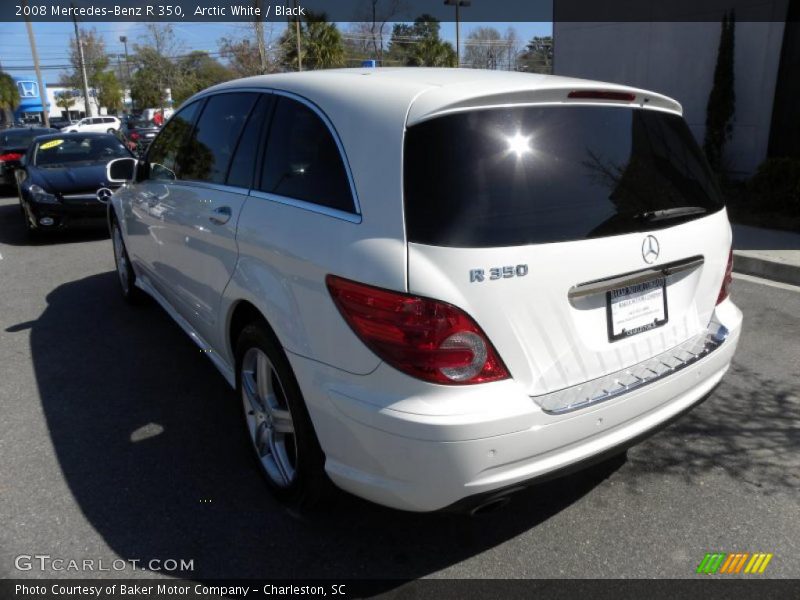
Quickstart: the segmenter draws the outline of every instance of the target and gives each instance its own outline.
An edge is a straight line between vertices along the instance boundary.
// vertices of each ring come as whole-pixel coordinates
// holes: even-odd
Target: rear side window
[[[651,110],[598,106],[552,106],[480,110],[444,116],[408,128],[404,154],[404,189],[406,228],[409,241],[433,245],[464,247],[508,246],[584,239],[667,227],[717,211],[723,206],[708,166],[682,117]]]
[[[207,102],[192,134],[181,153],[178,162],[178,177],[183,180],[194,180],[221,184],[225,182],[229,165],[245,122],[259,95],[255,93],[229,93],[212,96]]]
[[[227,184],[233,186],[247,188],[251,187],[256,162],[263,124],[267,118],[272,99],[270,95],[263,94],[250,114],[241,136],[229,169]]]
[[[265,192],[314,203],[323,206],[349,212],[356,212],[343,159],[331,132],[321,118],[307,106],[290,98],[279,96],[276,101],[261,178],[260,189]]]
[[[151,145],[146,158],[150,168],[150,179],[175,180],[178,154],[191,131],[193,122],[202,101],[197,101],[183,108],[170,120]]]

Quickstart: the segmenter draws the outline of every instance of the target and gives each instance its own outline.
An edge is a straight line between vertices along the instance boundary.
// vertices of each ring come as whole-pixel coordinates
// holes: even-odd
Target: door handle
[[[222,206],[215,209],[210,212],[213,213],[209,216],[209,220],[213,223],[219,225],[223,225],[227,223],[230,219],[232,215],[232,211],[230,207],[226,206]]]

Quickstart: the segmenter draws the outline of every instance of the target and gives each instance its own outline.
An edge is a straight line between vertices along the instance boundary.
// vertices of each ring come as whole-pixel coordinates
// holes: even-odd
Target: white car
[[[93,132],[112,133],[119,130],[121,126],[121,122],[117,117],[109,116],[102,116],[98,117],[89,117],[82,119],[75,124],[69,125],[62,130],[65,132]]]
[[[143,291],[155,298],[206,354],[241,398],[247,431],[267,481],[280,498],[295,505],[314,501],[329,482],[377,503],[413,511],[494,507],[527,483],[562,473],[621,451],[706,398],[729,368],[740,334],[742,315],[727,295],[731,279],[731,228],[710,170],[681,115],[679,103],[658,93],[612,84],[550,76],[473,70],[404,68],[324,71],[263,76],[220,84],[189,99],[161,131],[143,160],[120,159],[109,164],[109,181],[132,180],[113,196],[109,216],[118,273],[124,295],[133,301]]]

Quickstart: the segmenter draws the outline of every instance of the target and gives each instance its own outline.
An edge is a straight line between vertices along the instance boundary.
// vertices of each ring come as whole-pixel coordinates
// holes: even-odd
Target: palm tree
[[[74,91],[70,90],[55,93],[55,104],[64,111],[64,115],[67,119],[69,116],[69,109],[73,107],[76,102],[76,97]]]
[[[320,69],[338,67],[344,64],[345,53],[340,32],[335,24],[326,22],[324,13],[319,20],[308,22],[305,29],[306,37],[305,43],[306,49],[306,58],[311,68]]]
[[[0,111],[3,117],[2,121],[9,126],[13,124],[13,112],[20,103],[20,98],[18,89],[16,83],[11,76],[6,73],[0,72]]]
[[[323,13],[313,13],[308,11],[305,22],[302,24],[300,36],[303,67],[307,69],[322,69],[338,67],[343,65],[345,61],[345,50],[341,35],[335,24],[327,22],[327,15]],[[289,27],[283,37],[281,43],[283,50],[283,64],[289,68],[295,68],[297,63],[297,47],[294,27]]]
[[[441,67],[456,67],[456,53],[452,46],[446,41],[436,38],[429,37],[419,41],[416,45],[411,54],[410,63],[414,66]]]

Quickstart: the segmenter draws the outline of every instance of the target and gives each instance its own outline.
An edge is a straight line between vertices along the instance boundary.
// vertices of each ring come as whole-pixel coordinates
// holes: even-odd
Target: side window
[[[260,187],[262,191],[301,200],[344,211],[356,212],[344,164],[336,143],[328,127],[315,112],[303,104],[287,97],[277,96],[262,174]]]
[[[227,181],[227,185],[250,188],[252,184],[252,178],[254,173],[263,122],[268,118],[273,96],[266,94],[262,94],[248,119],[238,143],[229,170]]]
[[[244,124],[259,95],[255,93],[228,93],[212,96],[207,102],[192,134],[179,156],[178,163],[179,178],[183,180],[191,180],[215,183],[225,183],[229,165]]]
[[[147,156],[147,160],[150,170],[150,179],[161,180],[172,180],[176,179],[177,160],[178,154],[186,139],[192,127],[195,116],[202,102],[198,101],[183,108],[175,115],[158,135],[150,147]]]

